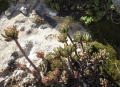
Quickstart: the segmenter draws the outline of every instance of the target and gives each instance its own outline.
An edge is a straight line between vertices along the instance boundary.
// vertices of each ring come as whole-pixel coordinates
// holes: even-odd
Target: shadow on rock
[[[43,20],[48,23],[48,24],[54,28],[57,26],[57,22],[55,20],[48,16],[44,14],[41,14],[41,12],[37,10],[36,12],[38,16],[39,16],[45,19]]]

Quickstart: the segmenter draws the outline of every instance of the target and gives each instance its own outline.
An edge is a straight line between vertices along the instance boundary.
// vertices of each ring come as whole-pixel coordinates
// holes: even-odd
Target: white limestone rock
[[[23,43],[22,44],[22,48],[25,52],[28,56],[29,55],[31,48],[32,50],[33,45],[31,41],[27,41]],[[18,52],[18,56],[20,57],[23,57],[23,55],[21,51],[20,50],[16,51]]]
[[[21,70],[15,70],[12,75],[12,76],[6,78],[4,82],[4,86],[1,87],[9,87],[9,83],[12,83],[12,81],[22,81],[24,77],[25,78],[27,75],[27,73],[25,71]]]
[[[12,78],[13,78],[17,81],[19,81],[23,79],[23,78],[27,76],[27,73],[25,71],[21,70],[15,70],[13,73]]]
[[[26,33],[28,35],[32,33],[32,31],[31,30],[27,30]]]
[[[116,9],[117,12],[120,13],[120,0],[112,0],[113,4],[115,5]]]
[[[16,61],[20,64],[26,64],[27,60],[26,61],[25,57],[23,57],[17,60]]]
[[[27,13],[27,8],[23,6],[20,8],[20,10],[25,16]]]
[[[29,72],[25,78],[23,78],[22,84],[33,83],[35,82],[34,76],[30,73]]]
[[[57,12],[49,11],[49,15],[54,16],[52,17],[57,16]]]

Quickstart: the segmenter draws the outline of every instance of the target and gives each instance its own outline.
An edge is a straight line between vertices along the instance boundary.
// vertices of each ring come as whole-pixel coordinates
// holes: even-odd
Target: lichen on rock
[[[36,14],[35,10],[33,10],[29,17],[29,20],[35,23],[42,23],[44,19],[43,19]]]

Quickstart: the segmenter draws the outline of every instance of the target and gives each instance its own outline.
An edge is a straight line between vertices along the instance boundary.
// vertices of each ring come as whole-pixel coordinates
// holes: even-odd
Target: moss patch
[[[120,87],[120,71],[119,73],[120,67],[120,61],[116,59],[117,57],[117,53],[113,47],[109,45],[104,45],[100,43],[95,41],[96,42],[92,42],[90,43],[96,51],[99,51],[101,49],[106,49],[107,53],[108,51],[110,55],[109,54],[109,59],[105,61],[105,66],[104,73],[107,77],[110,82],[111,80],[111,82],[113,85],[113,87]]]
[[[106,49],[107,52],[109,52],[109,58],[112,59],[117,59],[117,53],[115,49],[110,45],[103,45],[103,44],[96,41],[95,42],[91,42],[90,45],[94,47],[93,48],[97,51],[101,50],[100,49],[104,50],[102,49]]]
[[[95,23],[91,23],[93,24],[88,25],[88,29],[95,40],[96,40],[102,43],[106,44],[106,43],[119,45],[120,47],[120,24],[115,24],[110,21],[106,20],[103,20]]]
[[[106,60],[105,68],[104,73],[106,76],[107,74],[108,79],[112,82],[113,86],[114,87],[120,87],[120,70],[119,72],[120,68],[120,61],[112,59],[108,59],[110,60]]]

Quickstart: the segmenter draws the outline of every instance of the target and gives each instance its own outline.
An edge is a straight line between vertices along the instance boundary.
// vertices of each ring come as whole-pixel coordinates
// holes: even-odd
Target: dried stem
[[[84,49],[82,41],[80,43],[83,53],[84,51]]]
[[[62,64],[67,72],[71,75],[72,78],[73,73],[69,70],[67,65],[63,62],[61,58],[60,57],[60,62],[61,60]]]
[[[75,47],[75,53],[78,58],[80,58],[77,53],[76,48],[76,46],[73,41],[69,34],[67,32],[67,35],[69,38],[71,42]]]
[[[40,71],[39,70],[28,57],[22,48],[17,40],[18,39],[14,39],[15,42],[20,50],[23,54],[27,60],[32,66],[36,71],[37,69],[38,74]]]

